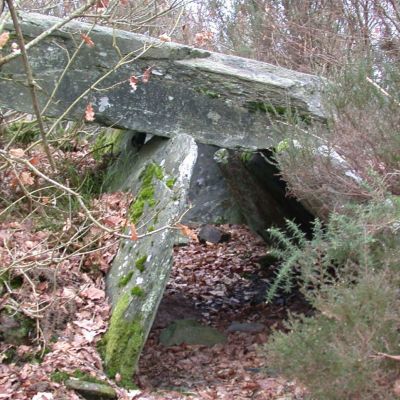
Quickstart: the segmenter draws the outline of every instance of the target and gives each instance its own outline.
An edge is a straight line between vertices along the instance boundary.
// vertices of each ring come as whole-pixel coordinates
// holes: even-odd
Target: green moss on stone
[[[272,103],[259,102],[253,101],[255,102],[249,102],[247,103],[247,107],[251,112],[255,112],[260,111],[264,113],[268,113],[270,114],[283,116],[287,115],[288,111],[290,111],[288,107],[286,107],[270,104]]]
[[[57,370],[51,373],[50,377],[52,381],[58,383],[62,383],[66,381],[67,379],[74,378],[78,379],[82,381],[100,384],[104,384],[106,382],[105,381],[92,376],[86,372],[85,372],[78,369],[72,373],[68,373],[63,371]]]
[[[221,94],[209,89],[202,87],[198,87],[200,88],[196,88],[195,91],[201,94],[209,97],[210,98],[221,98],[222,96]]]
[[[137,199],[132,203],[131,204],[129,210],[129,216],[131,221],[136,224],[139,220],[143,213],[145,204],[145,200]]]
[[[155,199],[153,198],[154,199],[150,199],[148,202],[149,207],[154,207],[157,203]]]
[[[130,271],[129,273],[125,275],[120,278],[118,283],[118,287],[123,287],[127,285],[131,279],[133,275],[133,271]]]
[[[166,186],[170,189],[172,189],[176,181],[176,178],[170,178],[166,180]]]
[[[149,232],[153,232],[155,230],[155,226],[153,225],[152,225],[148,227],[147,231]]]
[[[247,150],[249,151],[244,151],[240,154],[240,158],[243,163],[247,163],[250,162],[254,155],[254,152]]]
[[[119,130],[114,129],[110,130],[111,129],[107,129],[102,132],[98,134],[95,142],[92,147],[92,152],[93,156],[96,160],[100,160],[105,154],[110,153],[114,154],[118,152],[121,144],[121,140],[123,136],[123,132]]]
[[[275,105],[271,103],[259,102],[254,101],[252,102],[247,102],[245,106],[251,112],[260,112],[264,113],[269,114],[275,117],[280,117],[291,121],[293,124],[301,122],[307,124],[311,123],[311,116],[301,113],[295,108],[289,106]]]
[[[142,288],[138,286],[134,286],[131,290],[131,295],[134,296],[139,297],[143,297],[145,293],[143,289]]]
[[[141,272],[143,272],[145,269],[145,264],[147,260],[147,256],[145,255],[137,259],[135,263],[135,267]]]
[[[50,374],[50,378],[53,382],[60,383],[61,383],[70,378],[70,374],[66,372],[57,370]]]
[[[141,174],[140,179],[142,184],[134,202],[130,205],[129,212],[130,221],[136,224],[143,214],[146,203],[150,207],[154,207],[157,203],[154,197],[155,194],[154,179],[162,180],[164,177],[164,173],[162,167],[157,165],[154,163],[149,163],[145,168]]]
[[[149,163],[145,168],[140,177],[140,179],[145,186],[152,184],[153,178],[157,178],[158,180],[162,180],[164,176],[164,173],[162,167],[154,163]]]
[[[149,187],[142,188],[140,191],[140,197],[141,199],[149,201],[153,199],[154,197],[154,191],[155,191],[153,186],[147,186]]]
[[[117,373],[121,376],[120,385],[129,388],[136,388],[132,381],[132,377],[135,371],[140,353],[143,343],[144,333],[140,321],[136,320],[130,321],[126,319],[125,313],[130,303],[130,297],[128,293],[124,293],[120,298],[113,311],[108,331],[103,338],[99,347],[103,357],[106,372],[109,377],[114,378]]]

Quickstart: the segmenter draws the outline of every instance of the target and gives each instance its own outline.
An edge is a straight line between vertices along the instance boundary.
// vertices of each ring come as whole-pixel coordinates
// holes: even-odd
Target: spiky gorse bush
[[[340,281],[351,283],[366,269],[371,270],[380,270],[387,268],[400,270],[400,197],[392,196],[382,203],[371,203],[367,205],[358,205],[346,208],[346,213],[332,213],[324,226],[319,219],[314,220],[312,239],[307,239],[306,235],[293,221],[287,221],[287,227],[286,232],[277,228],[272,228],[268,231],[275,245],[269,253],[282,261],[280,265],[275,279],[267,294],[267,300],[272,300],[279,288],[289,292],[295,285],[299,285],[306,298],[312,302],[315,293],[324,288],[328,288]]]
[[[400,372],[400,362],[391,357],[400,354],[400,254],[400,202],[398,196],[390,196],[385,203],[374,203],[350,207],[345,214],[332,213],[325,226],[316,219],[312,239],[307,239],[304,233],[293,222],[288,222],[287,233],[277,229],[270,229],[271,236],[275,241],[275,248],[271,252],[282,261],[275,280],[268,293],[268,298],[272,299],[278,289],[290,290],[296,283],[315,311],[314,317],[291,317],[286,326],[289,333],[275,332],[266,347],[268,365],[289,378],[299,380],[309,389],[313,399],[329,400],[354,399],[396,399],[394,387]]]
[[[375,272],[369,271],[357,279],[353,286],[339,282],[334,288],[315,298],[314,304],[320,313],[314,317],[291,318],[287,325],[288,333],[275,332],[267,346],[268,367],[284,373],[285,377],[295,378],[307,386],[313,400],[374,399],[396,399],[395,383],[400,373],[400,363],[390,359],[390,355],[399,354],[399,342],[400,300],[398,290],[399,280],[397,276],[385,271]]]

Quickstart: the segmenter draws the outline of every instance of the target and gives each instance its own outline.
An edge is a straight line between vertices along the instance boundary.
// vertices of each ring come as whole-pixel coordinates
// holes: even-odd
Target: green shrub
[[[289,292],[295,284],[299,284],[302,291],[306,298],[312,303],[315,292],[339,281],[351,282],[364,269],[374,269],[378,270],[387,267],[399,270],[400,250],[400,241],[398,232],[400,231],[400,204],[398,196],[390,196],[383,202],[348,207],[340,213],[331,213],[325,226],[317,219],[314,223],[312,239],[308,240],[304,232],[293,222],[287,221],[287,234],[277,228],[271,228],[269,232],[276,245],[269,253],[282,261],[275,279],[267,294],[268,302],[274,297],[279,289]]]
[[[381,356],[379,353],[397,355],[400,351],[399,345],[400,339],[399,328],[400,314],[399,277],[387,271],[376,273],[372,271],[364,272],[351,287],[346,283],[336,285],[315,297],[314,306],[321,313],[314,317],[291,318],[287,325],[288,333],[275,332],[266,347],[268,366],[291,379],[296,378],[308,388],[312,398],[316,400],[373,399],[394,399],[393,384],[400,372],[400,363]]]
[[[296,224],[288,221],[287,233],[275,228],[269,230],[276,246],[270,253],[282,260],[275,280],[268,293],[268,300],[272,299],[279,288],[289,290],[296,284],[314,309],[314,317],[290,317],[286,327],[288,332],[275,332],[266,347],[268,365],[290,379],[296,378],[307,387],[313,400],[372,399],[394,399],[393,385],[400,372],[400,363],[384,357],[378,353],[398,355],[400,351],[400,293],[398,288],[400,281],[400,204],[398,196],[388,196],[384,202],[373,202],[345,207],[340,214],[332,212],[324,226],[318,219],[314,224],[312,239],[308,239]]]

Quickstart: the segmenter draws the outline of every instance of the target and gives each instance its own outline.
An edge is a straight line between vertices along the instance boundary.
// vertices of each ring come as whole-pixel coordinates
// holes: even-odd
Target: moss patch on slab
[[[131,279],[133,275],[133,271],[130,271],[129,273],[125,275],[120,278],[118,283],[118,287],[123,287],[127,285]]]
[[[286,107],[278,105],[274,105],[270,103],[251,101],[246,104],[246,105],[248,109],[250,112],[254,112],[261,111],[261,112],[275,115],[283,116],[287,115],[287,114],[290,110]]]
[[[88,382],[94,383],[101,384],[105,383],[105,381],[92,376],[88,373],[77,369],[72,373],[68,373],[64,371],[57,370],[51,373],[50,377],[52,381],[58,383],[62,383],[66,381],[68,379],[73,378]]]
[[[134,286],[131,290],[131,295],[134,296],[139,297],[143,297],[145,293],[143,289],[142,288],[138,286]]]
[[[206,96],[210,98],[216,99],[217,98],[221,98],[222,96],[221,94],[213,90],[208,89],[203,87],[199,87],[195,89],[196,92],[202,95]]]
[[[118,152],[120,148],[121,142],[123,135],[123,131],[115,129],[111,130],[107,129],[100,133],[98,135],[92,147],[92,153],[95,160],[101,160],[104,155],[110,153],[114,154]]]
[[[135,388],[132,378],[136,368],[141,348],[143,344],[144,333],[140,321],[136,320],[128,321],[124,315],[130,303],[131,298],[128,293],[124,293],[120,298],[113,311],[108,331],[104,336],[99,347],[99,349],[103,357],[106,373],[110,378],[114,378],[118,372],[121,377],[120,385],[127,388]]]
[[[170,178],[166,180],[166,186],[170,189],[172,189],[176,181],[176,178]]]
[[[162,180],[164,177],[164,173],[162,167],[153,163],[149,163],[145,168],[141,174],[139,178],[141,182],[141,187],[136,197],[135,201],[131,203],[129,210],[129,217],[131,222],[135,224],[137,223],[143,214],[146,203],[149,207],[153,207],[156,205],[156,201],[154,197],[155,193],[154,179]]]
[[[139,258],[135,261],[135,267],[141,272],[143,272],[145,269],[145,264],[147,260],[147,256],[145,255]]]

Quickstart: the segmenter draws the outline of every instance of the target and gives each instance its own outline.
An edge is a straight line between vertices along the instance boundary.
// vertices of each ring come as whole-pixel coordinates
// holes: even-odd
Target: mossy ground
[[[52,373],[51,373],[50,377],[52,381],[58,383],[62,383],[71,378],[75,378],[80,380],[83,381],[100,384],[104,384],[105,382],[104,380],[98,379],[83,371],[77,369],[72,373],[68,373],[64,371],[57,370]]]

